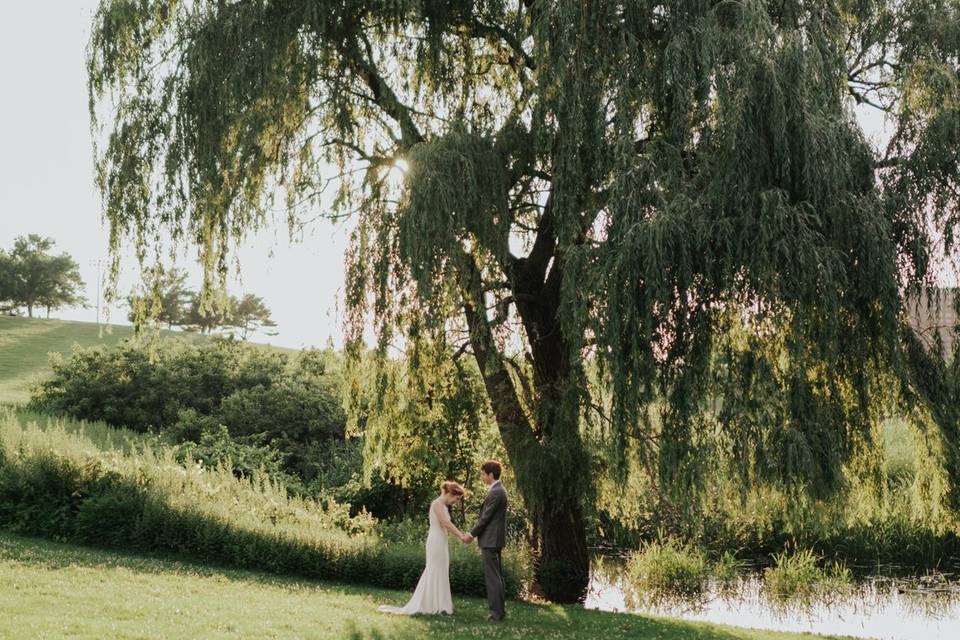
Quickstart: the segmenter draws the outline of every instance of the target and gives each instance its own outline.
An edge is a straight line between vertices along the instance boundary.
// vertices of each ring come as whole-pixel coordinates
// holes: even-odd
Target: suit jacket
[[[479,548],[499,549],[505,546],[505,523],[508,500],[506,492],[501,483],[497,483],[488,490],[482,506],[478,520],[470,533],[477,540]]]

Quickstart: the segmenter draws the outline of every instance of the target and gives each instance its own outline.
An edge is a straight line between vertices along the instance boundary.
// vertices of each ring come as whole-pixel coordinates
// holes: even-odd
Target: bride
[[[449,551],[447,541],[447,532],[452,533],[462,540],[466,537],[451,521],[448,509],[460,501],[465,492],[464,488],[456,482],[447,481],[442,484],[440,495],[431,502],[429,513],[429,531],[426,542],[426,566],[411,598],[404,608],[382,605],[378,609],[384,612],[409,615],[414,614],[424,614],[453,613],[453,608],[449,578]]]

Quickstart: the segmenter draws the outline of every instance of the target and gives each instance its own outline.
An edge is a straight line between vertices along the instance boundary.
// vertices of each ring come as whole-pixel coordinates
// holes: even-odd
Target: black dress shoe
[[[504,618],[503,617],[499,618],[497,618],[492,615],[488,616],[487,620],[491,622],[496,622],[498,623],[503,622]]]

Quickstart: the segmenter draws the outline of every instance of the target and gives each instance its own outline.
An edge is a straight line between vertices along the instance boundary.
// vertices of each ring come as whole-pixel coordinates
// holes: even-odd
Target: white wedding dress
[[[422,614],[454,613],[449,578],[449,553],[446,530],[443,528],[436,512],[440,512],[439,518],[449,523],[450,519],[446,505],[441,505],[439,509],[434,509],[439,497],[431,504],[429,516],[429,530],[426,542],[426,566],[411,598],[404,607],[381,605],[379,611],[407,615]]]

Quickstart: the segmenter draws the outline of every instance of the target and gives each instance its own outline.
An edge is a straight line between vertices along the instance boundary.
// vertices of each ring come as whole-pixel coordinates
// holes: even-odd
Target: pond
[[[598,564],[593,574],[590,589],[584,606],[602,610],[660,615],[769,630],[817,633],[892,640],[960,639],[960,573],[955,569],[904,578],[894,567],[883,568],[871,574],[861,574],[846,595],[807,601],[782,602],[771,597],[764,592],[762,573],[756,569],[744,571],[734,583],[725,585],[712,584],[706,591],[695,597],[661,596],[654,598],[636,593],[623,578],[622,563],[606,561]]]

